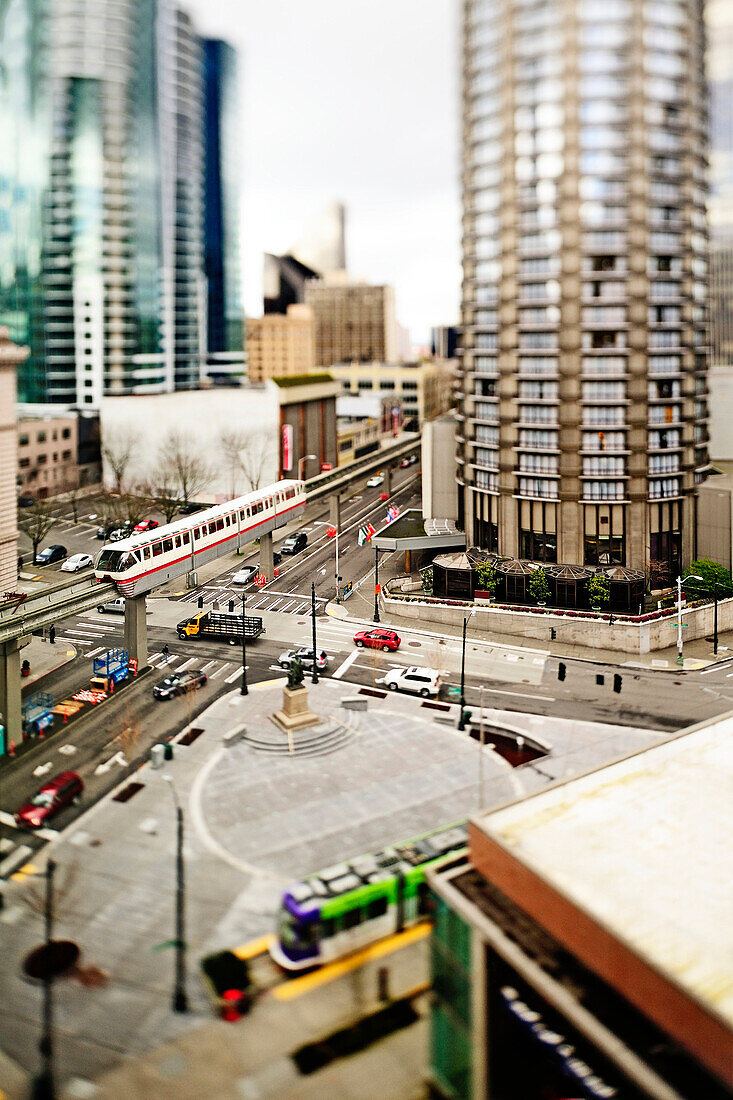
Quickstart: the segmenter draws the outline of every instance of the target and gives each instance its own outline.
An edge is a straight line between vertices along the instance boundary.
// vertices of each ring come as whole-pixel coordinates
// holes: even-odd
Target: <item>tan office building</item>
[[[267,314],[260,318],[248,319],[247,327],[248,378],[251,383],[264,382],[267,378],[303,376],[314,373],[315,362],[313,313],[307,305],[297,304],[288,307],[286,314]]]
[[[80,484],[80,471],[78,463],[78,419],[76,413],[69,416],[28,417],[17,422],[19,489],[41,499],[77,489]]]
[[[466,0],[463,29],[463,346],[458,473],[463,520],[469,543],[513,557],[596,566],[616,564],[645,569],[651,562],[667,581],[695,556],[695,492],[707,475],[707,362],[706,99],[702,8],[685,0],[539,1]]]
[[[311,280],[305,286],[305,301],[313,310],[314,322],[316,366],[326,368],[335,363],[352,362],[392,361],[397,358],[397,330],[393,287],[384,285],[376,286],[349,281],[345,276],[333,276],[325,280]]]
[[[18,347],[8,339],[8,328],[0,327],[0,592],[15,590],[17,578],[17,432],[16,405],[16,367],[28,357],[29,349]]]
[[[346,394],[376,394],[386,397],[394,397],[396,404],[401,405],[403,422],[406,430],[417,430],[422,424],[445,414],[451,408],[454,377],[454,360],[433,360],[424,362],[410,363],[361,362],[338,363],[328,368],[332,378],[342,381]]]

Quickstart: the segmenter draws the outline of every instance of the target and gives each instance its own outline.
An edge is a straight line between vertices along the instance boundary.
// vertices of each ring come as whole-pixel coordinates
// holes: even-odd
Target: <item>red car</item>
[[[159,525],[158,521],[154,520],[143,520],[134,526],[133,531],[135,533],[143,533],[158,527]]]
[[[79,775],[72,771],[64,771],[41,786],[35,795],[18,810],[14,816],[16,823],[29,828],[38,828],[48,819],[79,798],[85,786]]]
[[[396,651],[399,647],[401,643],[401,639],[396,632],[383,628],[372,628],[374,629],[360,631],[355,634],[353,640],[357,647],[368,647],[381,649],[385,652]]]

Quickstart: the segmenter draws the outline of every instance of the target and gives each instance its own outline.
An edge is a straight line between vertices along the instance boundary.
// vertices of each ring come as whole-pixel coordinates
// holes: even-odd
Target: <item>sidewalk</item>
[[[700,638],[684,643],[684,664],[681,670],[677,663],[677,650],[674,646],[641,655],[631,655],[598,647],[585,647],[558,641],[542,640],[479,630],[469,625],[468,636],[512,649],[525,649],[569,660],[579,660],[623,667],[643,668],[656,671],[695,671],[733,658],[733,632],[720,633],[718,655],[714,657],[712,642]],[[358,625],[373,626],[373,597],[367,598],[362,591],[355,589],[347,604],[331,601],[326,608],[326,615]],[[463,626],[456,624],[425,624],[424,629],[415,626],[416,620],[395,615],[385,616],[380,607],[383,625],[399,628],[412,633],[429,635],[443,634],[461,638]]]
[[[52,672],[73,660],[77,655],[77,649],[67,641],[57,641],[53,645],[46,639],[32,635],[30,642],[21,651],[21,663],[26,660],[30,661],[31,671],[29,677],[21,679],[22,687],[26,688]]]

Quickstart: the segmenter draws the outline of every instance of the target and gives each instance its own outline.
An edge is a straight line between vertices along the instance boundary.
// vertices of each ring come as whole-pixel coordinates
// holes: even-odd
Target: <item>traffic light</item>
[[[555,627],[551,627],[551,640],[555,640],[557,636],[557,632]]]
[[[204,604],[203,601],[203,597],[199,596],[197,601],[197,605],[199,609],[202,609]]]
[[[228,605],[228,609],[229,613],[233,613],[234,609],[234,601],[230,598]]]
[[[622,676],[619,674],[614,674],[613,689],[614,693],[620,693],[622,685]]]
[[[564,662],[560,662],[558,666],[558,681],[564,681],[566,677],[566,666]]]

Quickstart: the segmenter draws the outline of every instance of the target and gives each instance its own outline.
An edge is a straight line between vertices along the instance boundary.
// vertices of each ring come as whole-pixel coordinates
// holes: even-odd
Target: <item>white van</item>
[[[125,612],[125,600],[123,597],[119,597],[100,605],[96,606],[99,613],[104,613],[106,612],[124,614]]]
[[[439,690],[440,673],[428,667],[411,666],[406,668],[395,668],[386,673],[381,682],[390,690],[400,690],[417,694],[424,697],[437,697]]]

